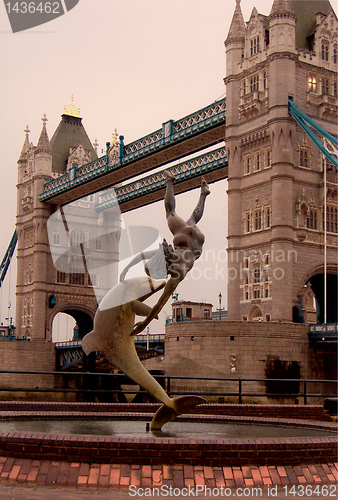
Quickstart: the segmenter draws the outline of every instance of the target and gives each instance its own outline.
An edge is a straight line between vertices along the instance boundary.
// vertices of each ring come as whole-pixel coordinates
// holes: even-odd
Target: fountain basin
[[[312,463],[335,462],[337,454],[337,425],[333,423],[313,420],[220,415],[210,414],[210,406],[217,406],[217,412],[228,405],[202,405],[209,414],[198,413],[186,415],[170,425],[169,434],[184,421],[190,423],[199,423],[204,422],[211,425],[245,424],[281,426],[280,428],[307,429],[302,437],[296,436],[272,437],[213,437],[211,432],[202,437],[189,438],[168,436],[165,425],[161,436],[149,433],[145,436],[131,435],[97,435],[23,431],[5,431],[0,433],[0,454],[5,456],[77,462],[100,463],[151,464],[181,464],[219,466],[252,465],[295,465],[303,463]],[[116,407],[114,412],[100,412],[100,404],[93,412],[45,411],[37,414],[36,403],[32,403],[35,408],[32,414],[25,405],[25,411],[1,411],[0,416],[4,420],[26,418],[30,420],[33,415],[45,421],[56,419],[75,422],[75,418],[111,421],[121,419],[139,422],[145,429],[145,421],[150,422],[153,412],[118,412]],[[323,434],[310,436],[313,429]],[[93,404],[88,405],[93,411]],[[88,407],[84,404],[82,410]]]
[[[53,434],[90,435],[135,439],[139,438],[146,439],[151,437],[162,438],[211,440],[209,439],[242,439],[253,438],[257,439],[270,438],[319,437],[333,436],[337,433],[328,426],[318,424],[308,424],[304,427],[295,423],[289,426],[277,420],[277,424],[266,419],[224,417],[220,418],[203,415],[197,419],[194,415],[185,418],[179,417],[176,421],[165,424],[161,431],[147,431],[145,420],[149,424],[150,418],[143,414],[128,415],[110,414],[98,414],[94,416],[86,413],[74,415],[65,413],[61,416],[57,413],[52,416],[40,415],[36,413],[22,415],[0,419],[0,432],[29,432]]]

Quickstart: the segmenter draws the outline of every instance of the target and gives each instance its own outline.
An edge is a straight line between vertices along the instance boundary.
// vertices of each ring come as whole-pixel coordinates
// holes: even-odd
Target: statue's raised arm
[[[178,285],[192,268],[195,262],[201,255],[205,237],[196,225],[203,215],[206,197],[210,192],[206,180],[202,177],[200,198],[197,205],[189,219],[185,221],[178,216],[175,211],[175,205],[176,207],[173,185],[175,178],[169,171],[166,171],[166,190],[164,199],[166,215],[168,226],[173,236],[173,248],[168,246],[165,250],[167,272],[170,276],[158,301],[153,307],[144,321],[139,323],[135,324],[132,334],[134,335],[142,332],[151,321],[156,317],[175,290]]]

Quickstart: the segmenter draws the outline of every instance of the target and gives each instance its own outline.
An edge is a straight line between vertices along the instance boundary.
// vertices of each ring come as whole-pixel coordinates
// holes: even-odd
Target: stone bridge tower
[[[296,105],[332,134],[336,134],[337,112],[337,59],[338,55],[337,18],[329,1],[274,0],[270,13],[267,17],[253,9],[249,21],[245,24],[241,10],[240,0],[236,0],[235,10],[229,32],[225,41],[227,66],[225,79],[227,104],[226,127],[226,145],[229,163],[228,320],[311,322],[323,321],[324,251],[324,214],[327,213],[327,254],[328,292],[327,322],[337,321],[337,173],[328,162],[324,162],[320,152],[288,113],[288,96],[292,97]],[[327,169],[327,206],[324,208],[324,169]]]
[[[95,211],[95,204],[98,195],[92,195],[84,199],[74,202],[67,212],[67,220],[63,221],[60,215],[60,208],[39,201],[39,196],[43,191],[43,185],[50,180],[66,173],[75,165],[80,166],[94,160],[97,156],[83,126],[78,112],[72,104],[64,112],[59,125],[50,142],[47,135],[45,115],[40,137],[36,146],[29,142],[29,131],[27,126],[25,141],[18,162],[17,207],[17,217],[16,226],[18,238],[17,254],[16,329],[18,337],[26,337],[32,340],[52,341],[52,320],[58,312],[68,313],[76,320],[79,338],[92,329],[92,322],[97,306],[97,301],[94,290],[98,283],[98,276],[94,274],[89,275],[88,270],[72,265],[71,249],[68,257],[70,264],[64,272],[54,266],[50,248],[62,248],[62,239],[67,237],[67,245],[72,249],[83,242],[88,255],[90,243],[93,247],[91,251],[99,253],[101,259],[104,243],[100,237],[104,224],[101,217]],[[47,224],[52,213],[57,222],[48,236]],[[115,254],[118,241],[114,240],[112,247]],[[93,221],[90,228],[87,220]]]

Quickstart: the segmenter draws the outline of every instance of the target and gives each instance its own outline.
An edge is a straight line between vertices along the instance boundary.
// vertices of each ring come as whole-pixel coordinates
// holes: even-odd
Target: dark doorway
[[[78,340],[80,340],[88,333],[93,330],[93,321],[89,315],[81,311],[73,310],[66,310],[68,311],[63,311],[71,315],[75,320],[77,324],[77,328],[74,333],[74,340],[80,339]]]
[[[337,322],[337,275],[331,274],[327,274],[327,323],[333,323]],[[324,274],[319,274],[310,278],[311,287],[313,291],[316,296],[318,308],[318,323],[324,323]]]

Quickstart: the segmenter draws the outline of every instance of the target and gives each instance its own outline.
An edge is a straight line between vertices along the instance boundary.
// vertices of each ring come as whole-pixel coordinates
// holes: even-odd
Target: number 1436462
[[[19,14],[54,14],[61,14],[63,9],[62,9],[60,1],[55,1],[51,2],[47,1],[33,2],[35,1],[26,2],[10,1],[5,4],[7,9],[8,14],[16,13]]]

